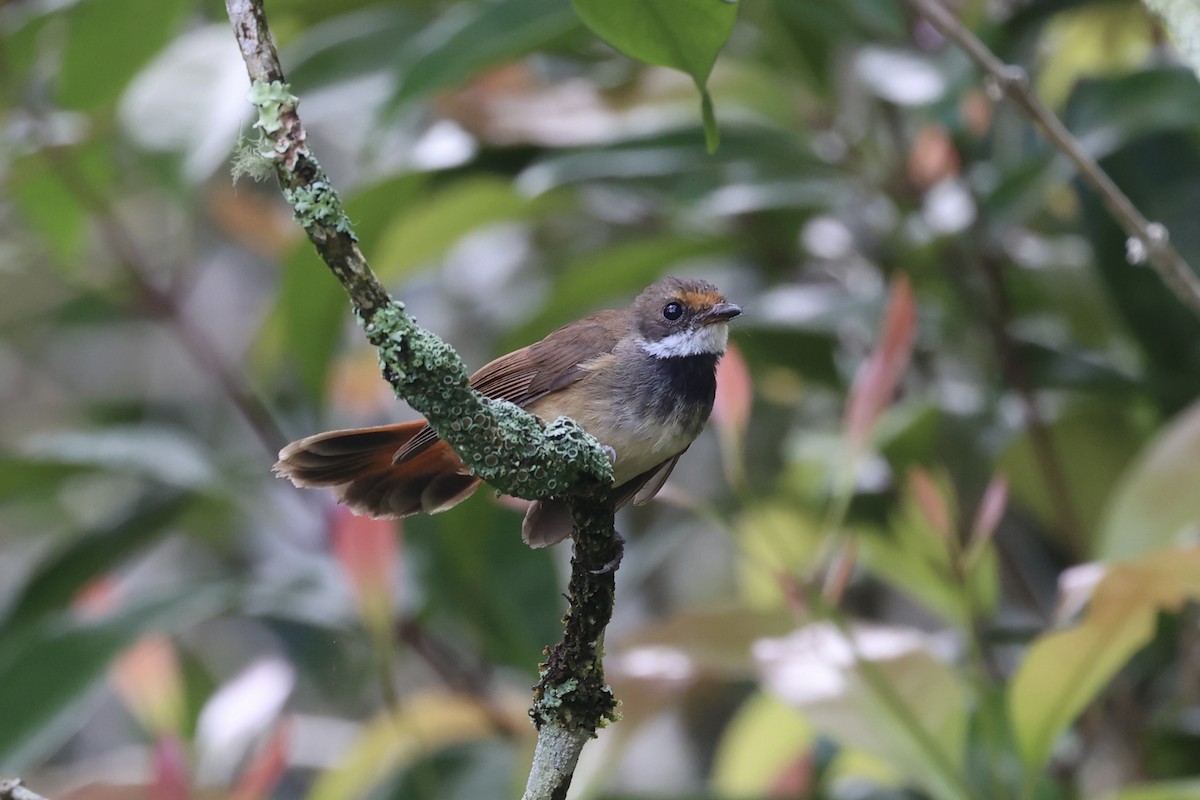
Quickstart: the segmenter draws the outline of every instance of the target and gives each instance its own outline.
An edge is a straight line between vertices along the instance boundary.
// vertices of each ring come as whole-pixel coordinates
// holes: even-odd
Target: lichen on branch
[[[393,303],[359,317],[369,342],[376,347],[383,374],[399,395],[424,416],[444,440],[448,441],[475,474],[503,493],[531,500],[603,488],[605,494],[612,481],[611,463],[598,442],[572,419],[562,417],[545,426],[535,417],[507,401],[485,397],[469,387],[466,370],[456,351],[438,337],[420,327],[404,312],[402,303]]]

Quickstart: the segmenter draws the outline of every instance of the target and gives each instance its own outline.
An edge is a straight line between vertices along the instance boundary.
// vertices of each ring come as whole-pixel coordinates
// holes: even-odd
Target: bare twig
[[[289,92],[260,0],[226,0],[226,7],[252,83],[251,99],[259,109],[260,153],[271,162],[282,189],[315,248],[347,292],[369,340],[378,350],[384,375],[399,396],[424,415],[443,440],[447,441],[475,474],[503,492],[526,499],[565,498],[570,502],[575,528],[568,610],[562,642],[548,651],[531,714],[540,734],[525,796],[529,800],[565,797],[581,748],[600,726],[615,718],[615,700],[605,683],[601,655],[603,634],[613,611],[614,573],[605,567],[617,561],[620,544],[613,527],[612,466],[598,442],[572,421],[563,417],[546,426],[513,404],[486,398],[470,388],[465,366],[447,343],[417,326],[380,283],[362,255],[336,193],[308,148],[304,129],[296,111],[297,99]]]
[[[994,301],[992,310],[985,315],[1000,362],[1004,379],[1015,391],[1021,403],[1034,457],[1051,496],[1059,530],[1072,557],[1081,560],[1088,554],[1083,529],[1079,518],[1063,464],[1053,440],[1052,433],[1040,410],[1033,384],[1020,357],[1009,330],[1012,313],[1001,267],[994,255],[985,250],[976,255]]]
[[[96,219],[100,234],[113,257],[120,262],[153,312],[166,322],[197,366],[214,380],[268,452],[274,455],[287,442],[266,405],[250,388],[239,374],[228,365],[205,331],[191,320],[176,297],[155,284],[151,262],[127,227],[69,159],[56,148],[47,148],[45,152],[49,165],[63,185]]]
[[[0,800],[45,800],[47,799],[26,787],[19,778],[6,778],[0,780]]]
[[[1003,62],[938,0],[906,0],[910,6],[946,37],[961,47],[972,60],[988,74],[989,84],[1013,102],[1075,166],[1086,183],[1090,185],[1128,236],[1127,259],[1134,264],[1145,262],[1152,267],[1181,302],[1200,316],[1200,279],[1172,244],[1165,225],[1148,221],[1063,124],[1030,90],[1028,76],[1021,67]]]

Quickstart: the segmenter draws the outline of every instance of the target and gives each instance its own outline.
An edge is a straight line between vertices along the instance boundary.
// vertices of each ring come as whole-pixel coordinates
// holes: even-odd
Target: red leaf
[[[909,362],[916,336],[917,318],[915,299],[908,278],[899,272],[892,281],[892,290],[880,336],[871,354],[857,373],[847,405],[846,432],[853,447],[857,449],[865,443],[875,423],[889,403]]]
[[[162,733],[173,733],[182,730],[184,710],[184,682],[174,647],[166,636],[158,635],[146,635],[126,649],[114,663],[110,671],[110,679],[118,694],[141,724],[151,731]]]
[[[913,467],[908,472],[909,485],[916,503],[922,514],[937,535],[945,541],[950,541],[953,536],[952,521],[948,504],[940,488],[923,468]]]
[[[191,795],[189,774],[186,755],[183,744],[178,737],[172,734],[163,734],[155,742],[152,758],[152,778],[146,797],[150,800],[189,800]]]
[[[992,537],[1006,509],[1008,496],[1008,483],[1006,477],[1002,475],[996,475],[989,484],[980,502],[971,531],[971,547],[980,546]]]
[[[366,614],[387,613],[391,606],[392,588],[395,576],[395,562],[398,554],[397,535],[397,523],[390,520],[379,520],[353,514],[343,506],[338,506],[334,513],[332,532],[332,545],[334,554],[346,573],[361,609]]]
[[[276,727],[267,741],[241,775],[231,795],[230,800],[257,800],[267,797],[285,773],[288,766],[288,757],[291,735],[291,724],[285,720]]]
[[[111,611],[117,606],[119,585],[117,579],[108,574],[96,577],[81,588],[76,594],[72,602],[73,609],[83,618],[92,619],[103,616]]]
[[[753,393],[751,376],[745,360],[740,351],[735,345],[730,344],[718,365],[716,376],[717,380],[716,394],[712,414],[713,422],[729,434],[741,437],[749,422]]]

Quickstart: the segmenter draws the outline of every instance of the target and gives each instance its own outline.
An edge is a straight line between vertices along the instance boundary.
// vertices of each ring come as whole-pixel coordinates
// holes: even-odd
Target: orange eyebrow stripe
[[[680,296],[680,301],[691,308],[707,308],[720,303],[724,302],[724,296],[718,292],[696,291],[685,291]]]

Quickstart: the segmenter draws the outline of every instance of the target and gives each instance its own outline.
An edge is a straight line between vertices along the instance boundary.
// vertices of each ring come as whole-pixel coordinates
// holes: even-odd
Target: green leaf
[[[283,273],[277,312],[282,322],[285,349],[296,361],[301,379],[313,402],[320,403],[325,395],[327,379],[332,359],[341,340],[341,331],[351,317],[349,302],[342,288],[313,250],[311,244],[306,240],[294,247],[282,266]]]
[[[1121,563],[1111,568],[1095,589],[1083,622],[1069,629],[1043,635],[1034,642],[1013,679],[1010,696],[1010,714],[1020,756],[1026,768],[1027,780],[1033,781],[1044,766],[1058,737],[1096,696],[1130,657],[1153,637],[1158,611],[1176,611],[1188,600],[1200,596],[1200,547],[1186,550],[1161,550],[1136,562]]]
[[[1200,124],[1200,86],[1194,74],[1186,70],[1161,68],[1137,71],[1111,79],[1082,81],[1076,88],[1064,113],[1071,130],[1094,158],[1101,159],[1140,137],[1163,131],[1194,131]]]
[[[744,702],[725,729],[716,748],[711,779],[713,790],[721,797],[770,797],[781,775],[816,741],[811,725],[799,714],[776,698],[760,692],[752,695]]]
[[[759,640],[754,649],[765,689],[800,711],[814,728],[845,746],[860,749],[879,758],[940,800],[961,800],[965,797],[962,765],[966,742],[968,695],[962,678],[936,655],[935,639],[912,628],[855,625],[852,638],[832,623],[823,622],[806,625],[785,638]]]
[[[437,615],[430,623],[435,628],[441,625],[466,626],[475,635],[487,660],[529,670],[535,666],[544,647],[560,638],[563,607],[559,586],[549,550],[531,552],[521,539],[518,515],[498,508],[491,496],[492,491],[485,486],[451,513],[431,517],[415,517],[406,526],[406,545],[421,574],[421,585],[427,589],[427,611]]]
[[[14,160],[6,184],[24,219],[35,229],[56,259],[50,264],[70,272],[84,265],[79,255],[84,242],[89,212],[79,194],[65,183],[55,168],[51,168],[44,155],[39,153]],[[105,194],[117,174],[110,140],[98,139],[76,147],[59,149],[54,155],[55,162],[97,193]]]
[[[616,49],[631,57],[650,64],[675,68],[690,75],[700,90],[704,87],[719,53],[731,33],[737,14],[737,4],[720,0],[572,0],[574,7],[587,26]]]
[[[166,533],[167,529],[189,505],[190,496],[177,494],[169,498],[145,502],[124,519],[107,527],[86,532],[43,560],[18,593],[0,633],[1,640],[14,630],[39,620],[49,614],[65,609],[83,587]]]
[[[17,772],[53,751],[84,722],[83,709],[89,704],[93,688],[102,680],[112,659],[136,639],[149,631],[178,631],[217,614],[229,604],[231,593],[226,585],[187,586],[157,596],[96,621],[55,618],[0,643],[0,716],[6,722],[0,726],[0,771]]]
[[[1107,559],[1135,557],[1172,544],[1179,537],[1191,534],[1200,518],[1200,494],[1195,490],[1200,483],[1200,467],[1195,454],[1200,451],[1200,403],[1194,403],[1161,430],[1117,483],[1101,527],[1097,551],[1098,557]]]
[[[351,318],[350,306],[344,292],[305,239],[294,245],[283,263],[280,292],[275,306],[261,329],[256,345],[255,360],[262,371],[267,372],[290,356],[297,364],[301,381],[312,402],[319,405],[324,398],[330,365],[341,340],[341,331]],[[346,202],[345,208],[369,260],[373,260],[376,252],[369,243],[378,241],[399,207],[404,208],[415,201],[426,184],[424,176],[405,175],[365,187]]]
[[[1194,779],[1188,780],[1154,782],[1126,787],[1111,796],[1111,800],[1200,800],[1200,780]]]
[[[1118,478],[1141,446],[1143,436],[1126,403],[1071,407],[1049,426],[1051,441],[1063,468],[1067,490],[1083,534],[1092,535],[1097,531],[1103,510]],[[1056,532],[1059,519],[1056,508],[1061,499],[1056,497],[1045,480],[1043,468],[1027,431],[1014,440],[998,459],[997,471],[1009,476],[1011,495],[1015,503],[1029,510],[1044,524]],[[1083,544],[1092,545],[1092,539]]]
[[[409,276],[416,268],[432,263],[467,233],[487,225],[527,217],[534,205],[514,190],[508,181],[493,176],[481,175],[448,184],[397,211],[380,237],[378,247],[368,251],[373,267],[384,279],[395,280]]]
[[[104,2],[80,2],[68,12],[69,37],[60,75],[58,99],[65,106],[88,110],[113,104],[140,67],[165,45],[190,3],[180,0],[157,0],[149,4],[142,0],[104,0]]]
[[[456,84],[488,67],[527,54],[577,27],[576,18],[562,0],[500,0],[496,2],[453,5],[445,14],[401,50],[399,64],[400,84],[391,105],[398,107],[424,94]]]
[[[496,719],[488,714],[477,700],[461,694],[423,691],[406,696],[403,706],[396,714],[382,714],[369,721],[339,757],[335,766],[322,772],[315,781],[306,800],[356,800],[377,795],[371,790],[385,779],[422,757],[454,744],[481,740],[496,734]],[[510,721],[519,720],[522,715],[515,712],[504,717]]]
[[[574,7],[587,26],[612,46],[626,55],[650,64],[675,68],[691,76],[700,92],[707,147],[710,153],[715,152],[719,139],[712,103],[706,85],[717,57],[729,37],[737,16],[737,3],[724,0],[572,0]]]

